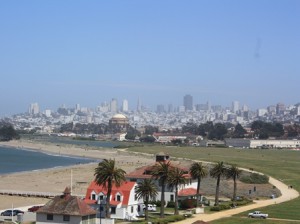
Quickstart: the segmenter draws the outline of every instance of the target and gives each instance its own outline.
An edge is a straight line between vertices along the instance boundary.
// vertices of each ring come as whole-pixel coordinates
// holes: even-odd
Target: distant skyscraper
[[[170,104],[168,106],[168,113],[170,113],[174,112],[173,106],[174,105]]]
[[[207,101],[207,111],[211,111],[211,105],[210,101]]]
[[[76,104],[75,106],[75,110],[78,111],[80,111],[80,104]]]
[[[124,99],[122,105],[122,111],[124,112],[128,112],[129,107],[128,106],[128,100]]]
[[[297,115],[300,115],[300,106],[298,106],[297,109]]]
[[[284,113],[285,109],[285,105],[282,103],[278,103],[276,106],[276,114],[279,115]]]
[[[239,109],[239,102],[237,101],[233,101],[232,104],[232,111],[233,113],[237,113]]]
[[[39,107],[38,103],[34,103],[30,104],[28,112],[29,114],[34,115],[39,113]]]
[[[248,106],[244,104],[242,109],[244,112],[249,111],[249,110]]]
[[[141,103],[140,98],[138,98],[137,106],[137,110],[139,113],[142,109],[142,107]]]
[[[51,117],[51,110],[50,109],[46,109],[44,114],[45,114],[46,117]]]
[[[118,110],[118,104],[117,99],[113,98],[111,101],[110,106],[110,112],[116,113]]]
[[[164,113],[165,111],[164,105],[160,104],[162,105],[157,105],[157,113]]]
[[[183,104],[185,108],[185,110],[193,110],[193,97],[190,95],[185,95],[183,100]]]

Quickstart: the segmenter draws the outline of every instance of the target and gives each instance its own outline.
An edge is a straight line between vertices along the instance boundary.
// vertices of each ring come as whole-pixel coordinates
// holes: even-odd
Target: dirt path
[[[275,186],[281,191],[282,195],[279,197],[274,199],[254,201],[254,204],[249,205],[219,212],[218,212],[211,214],[195,214],[193,218],[177,222],[177,224],[189,224],[199,220],[208,221],[210,221],[218,219],[227,217],[250,210],[254,210],[258,208],[263,207],[270,205],[277,204],[294,199],[298,197],[299,197],[299,193],[295,190],[290,188],[285,184],[280,181],[270,177],[269,180],[270,183]]]

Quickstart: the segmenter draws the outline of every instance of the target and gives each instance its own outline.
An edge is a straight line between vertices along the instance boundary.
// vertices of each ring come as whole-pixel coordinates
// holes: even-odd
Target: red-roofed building
[[[135,196],[135,190],[136,182],[127,181],[123,183],[120,187],[117,187],[113,184],[110,201],[111,209],[111,218],[122,219],[133,219],[137,216],[143,214],[142,205],[144,200],[138,200]],[[89,186],[86,193],[85,202],[95,209],[99,211],[99,207],[101,211],[101,217],[105,217],[105,207],[107,191],[104,187],[97,184],[94,180]]]
[[[163,153],[161,153],[156,155],[156,161],[154,164],[138,168],[131,172],[127,174],[126,175],[126,179],[129,181],[133,181],[138,183],[142,181],[144,179],[148,179],[153,178],[151,174],[156,164],[160,162],[170,162],[170,157]],[[172,168],[178,168],[184,171],[186,179],[188,180],[187,184],[183,186],[180,186],[179,189],[182,190],[189,189],[188,191],[193,192],[191,191],[196,192],[197,186],[197,181],[192,179],[188,168],[184,167],[179,164],[178,164],[174,162],[170,163]],[[170,188],[166,185],[165,194],[165,200],[167,204],[170,201],[175,201],[175,195],[174,188]],[[158,182],[159,181],[155,181],[158,188],[158,194],[155,200],[160,200],[161,196],[161,187]],[[192,195],[189,195],[189,198],[196,198],[196,193]],[[180,199],[184,199],[188,197],[182,195],[181,197],[179,194]]]

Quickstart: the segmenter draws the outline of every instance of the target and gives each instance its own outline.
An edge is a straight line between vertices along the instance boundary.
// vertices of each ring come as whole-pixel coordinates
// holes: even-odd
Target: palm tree
[[[182,170],[176,167],[177,168],[172,169],[170,173],[167,181],[169,186],[169,187],[174,188],[175,186],[175,209],[174,214],[177,215],[179,214],[178,207],[178,187],[187,183],[187,180],[185,176],[185,172]]]
[[[143,181],[138,183],[138,184],[135,188],[135,194],[138,199],[142,198],[144,199],[145,209],[145,220],[148,221],[148,210],[149,198],[154,198],[156,197],[158,193],[157,191],[157,187],[153,181],[151,180],[153,179],[144,179]]]
[[[232,164],[228,169],[226,174],[227,178],[232,178],[234,182],[234,186],[233,197],[232,199],[234,203],[236,200],[237,184],[237,180],[242,172],[242,170],[241,170],[234,164]]]
[[[110,218],[110,198],[112,189],[112,185],[115,184],[116,187],[120,187],[120,186],[124,180],[125,182],[125,176],[126,172],[122,169],[116,167],[115,164],[115,160],[109,159],[110,160],[105,159],[97,165],[99,166],[95,168],[95,172],[94,174],[96,183],[101,186],[107,190],[105,213],[106,218]]]
[[[159,181],[159,183],[161,187],[161,200],[160,213],[160,217],[163,218],[164,218],[164,213],[165,195],[165,186],[167,182],[168,176],[170,172],[171,168],[171,164],[169,160],[168,162],[160,162],[155,165],[151,173],[154,178]]]
[[[221,177],[226,175],[226,168],[223,162],[224,161],[221,161],[214,165],[212,169],[210,171],[210,176],[214,178],[217,178],[216,190],[215,199],[215,206],[219,205],[219,195],[220,181]]]
[[[207,176],[208,175],[208,171],[206,166],[205,166],[200,162],[194,162],[191,166],[189,170],[191,175],[193,179],[197,179],[197,207],[199,207],[200,199],[200,189],[201,179]]]

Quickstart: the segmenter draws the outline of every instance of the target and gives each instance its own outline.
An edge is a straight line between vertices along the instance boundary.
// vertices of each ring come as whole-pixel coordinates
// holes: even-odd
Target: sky
[[[185,1],[173,0],[121,0],[117,1],[53,0],[49,1],[31,0],[22,1],[10,0],[1,0],[0,5],[0,74],[1,79],[0,102],[0,116],[26,112],[31,103],[38,102],[41,109],[56,109],[63,104],[73,108],[78,102],[81,106],[94,108],[104,102],[108,102],[113,98],[117,98],[120,104],[123,99],[128,99],[130,108],[135,109],[139,97],[143,105],[155,109],[157,104],[172,104],[176,106],[183,105],[183,95],[192,94],[195,105],[208,102],[212,105],[230,106],[233,100],[239,101],[241,105],[246,104],[251,109],[263,108],[282,102],[287,105],[299,103],[300,70],[300,0],[294,0],[194,0]]]

